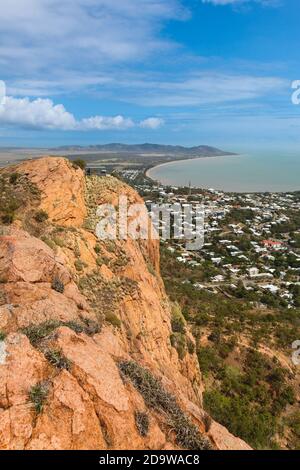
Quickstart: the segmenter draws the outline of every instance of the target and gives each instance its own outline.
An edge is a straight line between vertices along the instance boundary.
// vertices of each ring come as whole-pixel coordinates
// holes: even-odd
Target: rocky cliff
[[[85,177],[81,169],[61,158],[43,158],[4,169],[0,174],[0,449],[172,449],[176,448],[209,449],[248,449],[247,445],[211,419],[202,409],[202,381],[191,335],[186,326],[185,333],[190,345],[189,352],[184,355],[179,354],[170,339],[172,306],[167,298],[159,272],[159,242],[154,240],[101,241],[95,236],[96,208],[101,203],[117,204],[119,194],[126,195],[131,203],[141,202],[139,196],[130,188],[114,178]]]

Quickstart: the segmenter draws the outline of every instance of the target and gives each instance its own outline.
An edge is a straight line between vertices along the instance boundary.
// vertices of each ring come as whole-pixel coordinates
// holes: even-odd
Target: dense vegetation
[[[248,350],[240,367],[226,364],[224,357],[231,348],[226,343],[219,346],[214,343],[213,347],[199,348],[198,353],[200,365],[204,374],[213,378],[218,385],[207,389],[204,395],[204,404],[207,410],[218,421],[225,425],[232,433],[241,437],[255,448],[277,448],[274,438],[276,433],[280,431],[280,414],[285,410],[287,406],[295,404],[295,395],[293,389],[288,383],[287,371],[278,365],[276,361],[272,362],[255,350]]]
[[[233,296],[229,289],[210,293],[208,289],[197,288],[194,284],[206,280],[207,269],[215,269],[206,262],[197,267],[192,267],[178,262],[175,255],[162,246],[161,255],[161,268],[167,291],[172,301],[181,308],[186,322],[190,325],[197,340],[197,354],[206,385],[203,404],[212,417],[224,425],[234,434],[242,438],[256,449],[279,448],[283,439],[290,448],[299,448],[299,417],[296,412],[297,406],[294,390],[295,388],[294,375],[289,371],[275,358],[278,350],[290,355],[292,342],[300,336],[300,310],[296,308],[288,310],[279,302],[271,303],[271,293],[268,299],[255,299],[255,293],[246,291],[241,284]],[[261,346],[268,348],[270,358],[258,351]],[[256,304],[260,300],[264,300],[268,307],[258,308]]]

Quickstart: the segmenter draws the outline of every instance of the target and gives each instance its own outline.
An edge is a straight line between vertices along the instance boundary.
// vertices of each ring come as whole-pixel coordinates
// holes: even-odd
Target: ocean
[[[300,190],[300,154],[293,153],[269,153],[263,152],[255,154],[213,157],[173,162],[157,166],[148,171],[148,176],[166,185],[183,186],[188,186],[190,182],[192,186],[206,189],[211,188],[228,192],[287,192]]]

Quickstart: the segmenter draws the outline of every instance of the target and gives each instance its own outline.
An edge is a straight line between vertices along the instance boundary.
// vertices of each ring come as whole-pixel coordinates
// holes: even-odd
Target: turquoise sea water
[[[204,188],[212,188],[226,191],[239,192],[283,192],[300,190],[300,154],[295,154],[272,153],[268,154],[264,153],[260,154],[229,156],[213,157],[181,161],[169,163],[152,168],[148,173],[150,177],[164,184],[182,186],[188,186],[190,181],[192,186]]]

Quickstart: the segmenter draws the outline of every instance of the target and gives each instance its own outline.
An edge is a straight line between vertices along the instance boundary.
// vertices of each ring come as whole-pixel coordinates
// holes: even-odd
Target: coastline
[[[177,163],[183,164],[183,163],[202,160],[211,161],[217,159],[222,160],[222,165],[224,161],[222,157],[237,157],[249,157],[248,155],[242,154],[232,154],[228,155],[224,155],[206,156],[201,157],[191,158],[180,160],[174,160],[167,162],[161,163],[147,168],[144,172],[145,177],[152,181],[152,182],[156,184],[160,184],[164,186],[174,186],[180,188],[185,188],[189,186],[186,181],[183,183],[178,183],[169,181],[162,176],[162,179],[156,178],[152,175],[152,171]],[[219,191],[230,194],[243,194],[247,193],[252,194],[279,194],[296,193],[300,192],[300,187],[286,188],[270,188],[270,186],[265,188],[252,188],[246,189],[245,187],[241,188],[231,189],[226,189],[220,185],[208,184],[192,184],[191,187],[196,190],[206,190],[213,188]]]
[[[154,182],[158,182],[162,184],[159,180],[153,178],[149,173],[150,172],[155,169],[158,169],[165,166],[174,164],[175,163],[180,163],[190,161],[195,161],[207,159],[211,160],[211,159],[227,157],[239,157],[242,155],[233,153],[234,154],[219,155],[209,156],[205,156],[192,158],[188,158],[180,160],[174,160],[162,163],[152,166],[146,170],[144,171],[145,176]],[[181,187],[185,187],[187,185],[181,185],[177,184],[173,186]],[[199,187],[194,186],[192,187],[197,188]],[[200,187],[198,188],[201,189],[205,189]]]

